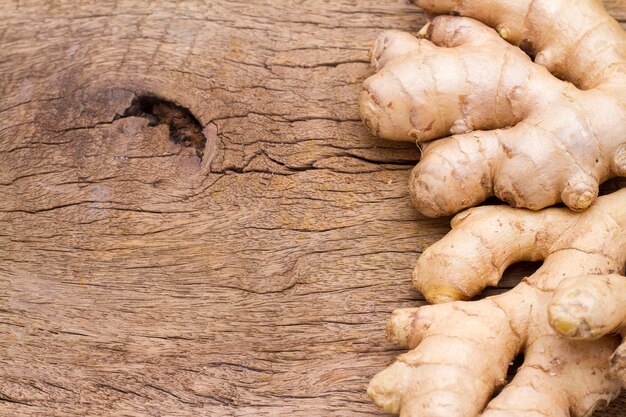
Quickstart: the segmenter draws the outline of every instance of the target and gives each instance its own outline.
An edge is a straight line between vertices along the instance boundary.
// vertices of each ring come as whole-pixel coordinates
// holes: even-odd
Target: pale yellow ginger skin
[[[593,340],[612,333],[619,333],[622,337],[626,337],[626,277],[619,275],[612,274],[604,276],[582,276],[569,279],[559,285],[554,294],[548,310],[548,319],[552,326],[560,333],[571,338],[583,340]],[[610,360],[613,374],[619,376],[626,388],[626,341],[617,350]]]
[[[626,36],[618,23],[607,14],[599,0],[431,0],[416,2],[418,6],[435,13],[454,13],[469,17],[439,16],[420,32],[421,40],[407,33],[392,31],[381,34],[371,52],[372,62],[378,72],[365,81],[360,106],[363,119],[373,133],[386,139],[422,142],[423,156],[411,175],[410,192],[417,209],[426,216],[433,217],[453,214],[495,195],[513,206],[540,209],[562,201],[573,210],[585,210],[597,197],[599,184],[614,176],[626,176]],[[537,54],[534,62],[515,44]]]
[[[526,259],[545,261],[538,271],[507,293],[477,301],[460,301],[395,311],[387,327],[387,337],[412,351],[399,357],[397,362],[374,377],[368,388],[368,395],[385,411],[414,417],[543,417],[588,416],[595,408],[604,406],[618,395],[622,383],[626,383],[626,342],[619,347],[620,338],[611,334],[626,335],[626,279],[623,275],[626,262],[626,188],[610,195],[601,197],[586,211],[577,214],[565,208],[552,208],[536,211],[490,206],[471,209],[457,215],[452,221],[453,229],[446,237],[426,250],[418,262],[413,281],[432,303],[475,296],[486,286],[496,284],[508,264]],[[509,363],[522,351],[525,355],[524,363],[514,378],[494,399],[490,400],[493,391],[504,384]]]

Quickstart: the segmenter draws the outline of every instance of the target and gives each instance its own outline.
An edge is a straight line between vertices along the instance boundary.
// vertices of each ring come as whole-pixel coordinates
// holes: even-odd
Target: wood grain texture
[[[369,379],[400,352],[384,339],[384,325],[392,309],[423,303],[409,282],[418,253],[447,233],[449,219],[422,219],[409,204],[407,176],[419,156],[414,146],[373,139],[360,122],[357,105],[361,81],[371,73],[366,52],[378,33],[385,29],[417,30],[426,20],[419,10],[401,0],[309,1],[116,1],[82,2],[1,0],[0,35],[0,388],[0,415],[6,416],[381,415],[364,394]],[[154,94],[189,108],[202,125],[208,142],[201,161],[192,150],[170,142],[166,125],[151,126],[144,117],[120,117],[137,95]],[[532,267],[514,266],[501,288],[509,288]],[[626,21],[626,2],[613,0],[605,3],[615,17]],[[597,416],[624,416],[626,396]]]

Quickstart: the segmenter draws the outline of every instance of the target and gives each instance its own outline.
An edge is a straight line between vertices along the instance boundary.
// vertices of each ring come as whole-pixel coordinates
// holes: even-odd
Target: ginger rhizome
[[[626,34],[596,0],[416,0],[417,5],[432,13],[458,15],[436,17],[415,36],[394,30],[381,34],[370,54],[377,73],[365,81],[360,106],[363,119],[373,133],[387,139],[419,142],[424,154],[410,177],[410,193],[419,212],[432,217],[457,213],[494,195],[516,207],[530,208],[536,211],[505,207],[480,207],[460,213],[452,221],[453,231],[421,254],[412,281],[433,305],[394,311],[387,328],[388,338],[411,350],[372,379],[367,393],[386,411],[417,417],[587,416],[616,397],[626,378],[626,277],[626,189],[598,199],[599,184],[612,177],[626,175]],[[488,286],[497,284],[507,266],[522,260],[545,261],[538,271],[507,293],[477,301],[467,301]],[[507,369],[514,358],[523,352],[524,364],[506,386]],[[546,207],[562,201],[572,210]]]
[[[448,215],[478,204],[493,194],[513,206],[540,209],[562,201],[573,210],[584,210],[597,198],[599,184],[612,177],[626,175],[626,37],[620,25],[610,17],[598,0],[476,0],[470,1],[436,0],[417,0],[417,5],[432,13],[453,13],[468,17],[438,16],[419,33],[421,39],[404,32],[390,31],[381,34],[371,52],[371,60],[378,72],[364,82],[360,105],[363,120],[374,134],[386,139],[421,142],[423,154],[410,179],[410,192],[417,209],[428,217]],[[521,48],[535,56],[534,62]]]
[[[621,383],[626,382],[626,342],[620,346],[620,338],[611,334],[626,335],[626,279],[623,275],[626,261],[626,188],[610,195],[601,197],[586,211],[577,213],[564,208],[551,208],[535,211],[499,206],[488,206],[470,209],[454,217],[451,232],[423,253],[414,274],[414,283],[432,303],[471,298],[486,286],[496,284],[507,265],[522,260],[544,260],[543,265],[509,292],[477,301],[457,301],[395,311],[387,327],[387,338],[411,350],[398,358],[397,362],[374,377],[367,392],[385,411],[398,413],[402,416],[491,417],[588,416],[597,407],[604,406],[619,394]],[[507,368],[516,356],[524,352],[524,362],[512,381],[490,401],[492,392],[506,383]]]

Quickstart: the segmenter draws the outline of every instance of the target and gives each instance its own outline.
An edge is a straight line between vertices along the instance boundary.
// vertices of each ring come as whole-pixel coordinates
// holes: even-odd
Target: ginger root
[[[417,209],[425,216],[434,217],[453,214],[495,195],[513,206],[540,209],[562,201],[573,210],[584,210],[597,198],[599,184],[612,177],[626,175],[626,36],[618,23],[612,19],[597,0],[416,0],[417,5],[433,13],[454,13],[466,17],[438,16],[419,32],[420,39],[406,33],[391,30],[380,35],[370,54],[377,73],[364,82],[360,105],[363,120],[374,134],[387,139],[423,142],[437,140],[423,145],[423,155],[410,178],[410,192]],[[534,55],[534,62],[520,47]]]
[[[509,292],[477,301],[459,301],[395,311],[387,327],[387,338],[413,350],[398,357],[398,361],[374,377],[367,392],[385,411],[397,413],[404,417],[461,416],[507,417],[588,416],[597,407],[604,406],[618,395],[622,383],[626,383],[626,342],[619,346],[620,338],[610,334],[626,335],[626,279],[623,275],[626,261],[626,188],[610,195],[601,197],[586,211],[578,214],[563,207],[532,211],[500,206],[489,206],[470,209],[457,215],[452,221],[453,230],[440,241],[426,250],[420,258],[414,276],[414,282],[432,303],[472,297],[486,286],[496,284],[508,264],[526,259],[545,260],[541,268]],[[507,369],[512,360],[522,351],[525,355],[523,364],[512,381],[493,400],[489,399],[496,388],[505,385]]]

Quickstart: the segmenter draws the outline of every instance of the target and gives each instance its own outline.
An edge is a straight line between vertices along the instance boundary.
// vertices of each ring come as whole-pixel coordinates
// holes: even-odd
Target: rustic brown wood
[[[362,80],[370,73],[366,50],[382,29],[417,30],[426,18],[406,1],[223,1],[135,2],[131,0],[83,2],[1,0],[0,27],[0,373],[0,415],[9,416],[367,415],[380,415],[364,393],[370,377],[392,361],[399,351],[384,340],[384,324],[392,309],[422,303],[408,280],[418,254],[448,231],[447,219],[424,220],[411,208],[407,191],[407,175],[419,156],[413,146],[375,140],[360,123],[356,102]],[[191,148],[171,142],[167,125],[126,113],[134,98],[143,94],[157,95],[189,109],[201,123],[207,142],[202,161]],[[626,2],[615,0],[605,2],[615,17],[626,20]],[[599,416],[624,416],[626,400],[624,396]],[[515,267],[501,287],[509,288],[531,267]]]

